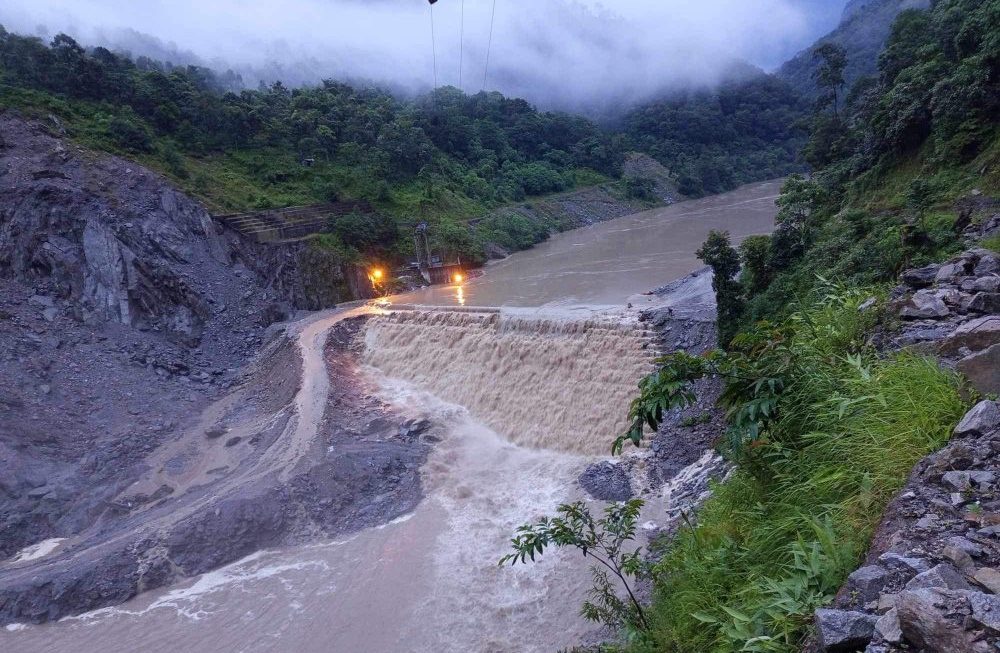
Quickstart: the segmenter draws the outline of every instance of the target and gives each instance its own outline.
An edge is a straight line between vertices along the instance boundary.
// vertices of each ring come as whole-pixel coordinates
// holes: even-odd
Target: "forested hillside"
[[[526,102],[483,93],[469,97],[450,87],[412,101],[402,101],[379,89],[355,88],[331,81],[317,87],[290,89],[279,83],[253,90],[229,91],[240,80],[199,67],[174,67],[142,58],[134,61],[100,47],[87,51],[65,34],[49,43],[0,31],[0,104],[55,118],[85,145],[131,157],[167,173],[180,186],[220,212],[276,207],[342,199],[367,199],[389,216],[452,222],[480,215],[494,205],[618,177],[623,157],[622,139],[579,117],[538,111]]]
[[[845,81],[848,88],[861,78],[873,75],[877,72],[878,55],[885,43],[896,16],[902,11],[909,9],[926,9],[930,4],[929,0],[852,0],[845,9],[841,23],[829,34],[820,40],[818,44],[832,44],[843,48],[847,54],[847,64],[845,68]],[[813,53],[814,48],[810,48],[797,55],[782,66],[777,75],[791,85],[808,98],[815,99],[821,92],[814,78],[818,63]]]
[[[601,127],[582,117],[539,111],[524,101],[489,92],[469,96],[450,86],[408,101],[376,88],[357,88],[329,80],[320,86],[290,89],[280,84],[242,91],[239,77],[194,66],[173,66],[141,57],[135,60],[100,47],[87,50],[65,34],[48,44],[0,29],[0,107],[12,107],[43,119],[89,147],[127,156],[167,174],[175,183],[219,213],[296,205],[340,199],[365,199],[377,206],[382,218],[358,221],[359,234],[348,234],[347,248],[404,254],[410,239],[398,237],[397,226],[423,219],[433,222],[440,246],[476,260],[483,249],[464,224],[508,202],[619,179],[626,151],[637,150],[651,154],[667,167],[685,195],[698,196],[802,169],[795,156],[804,134],[797,122],[806,107],[788,86],[759,72],[714,90],[694,91],[644,106],[624,118],[625,131]],[[623,196],[645,198],[648,184],[620,184],[614,190]]]
[[[663,357],[660,370],[641,383],[642,393],[631,407],[632,429],[618,441],[641,441],[646,424],[656,427],[669,409],[690,405],[693,380],[720,376],[726,385],[720,401],[730,424],[717,447],[736,467],[687,527],[681,529],[653,569],[655,601],[634,634],[631,651],[800,651],[812,631],[813,611],[831,601],[849,573],[861,563],[888,502],[903,485],[916,462],[945,443],[968,405],[961,378],[929,358],[888,345],[902,312],[887,308],[888,285],[904,269],[939,261],[967,246],[1000,248],[996,234],[982,240],[975,222],[984,216],[962,207],[995,204],[1000,182],[1000,1],[953,0],[936,3],[930,11],[905,11],[898,17],[878,61],[878,73],[843,102],[844,56],[820,49],[821,112],[815,116],[806,153],[816,170],[812,178],[793,177],[785,185],[774,235],[749,238],[735,251],[724,234],[714,233],[698,254],[715,269],[722,349],[704,358],[678,353]],[[984,283],[992,283],[996,259],[982,248],[972,255],[984,259]],[[972,308],[964,320],[987,311]]]
[[[724,83],[719,88],[685,92],[661,101],[649,103],[630,112],[625,119],[625,130],[631,146],[653,156],[676,175],[680,192],[694,197],[726,191],[746,182],[783,176],[804,169],[798,153],[804,143],[806,131],[803,121],[808,115],[809,103],[787,84],[775,77],[758,72],[744,79]]]

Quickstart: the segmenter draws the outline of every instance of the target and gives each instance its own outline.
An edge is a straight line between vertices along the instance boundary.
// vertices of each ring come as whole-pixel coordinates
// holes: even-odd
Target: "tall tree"
[[[713,289],[716,295],[719,338],[720,345],[727,345],[737,330],[739,318],[742,314],[744,306],[743,287],[736,278],[740,270],[740,258],[738,252],[731,246],[729,232],[712,230],[703,245],[696,253],[697,257],[713,269]]]
[[[813,50],[813,58],[820,64],[813,74],[813,78],[822,91],[818,104],[818,108],[832,107],[833,114],[838,116],[839,108],[839,94],[845,83],[844,72],[847,62],[847,50],[839,45],[831,42],[827,42],[820,45]]]

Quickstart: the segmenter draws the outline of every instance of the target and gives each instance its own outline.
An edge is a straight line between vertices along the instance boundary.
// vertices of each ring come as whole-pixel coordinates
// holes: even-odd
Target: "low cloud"
[[[179,63],[199,62],[240,72],[250,84],[279,78],[290,84],[312,83],[328,77],[372,80],[415,93],[437,84],[459,86],[472,93],[485,87],[556,108],[594,108],[642,99],[671,88],[715,81],[740,59],[770,69],[832,27],[842,2],[811,0],[703,0],[694,4],[686,0],[496,0],[492,47],[488,48],[493,0],[464,0],[464,39],[460,39],[463,0],[440,0],[433,8],[434,46],[432,50],[431,7],[423,0],[75,0],[4,0],[0,20],[9,30],[49,37],[63,30],[87,45],[106,45]],[[489,75],[485,76],[489,48]]]

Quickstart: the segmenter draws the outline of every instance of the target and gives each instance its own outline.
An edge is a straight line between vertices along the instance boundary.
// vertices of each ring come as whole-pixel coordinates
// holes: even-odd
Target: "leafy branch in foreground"
[[[624,550],[625,544],[635,539],[636,525],[643,501],[638,498],[623,503],[611,505],[604,509],[604,518],[595,519],[583,501],[562,505],[557,509],[558,517],[542,517],[538,522],[521,526],[511,541],[514,551],[501,558],[499,565],[523,563],[543,553],[547,546],[574,547],[598,563],[591,567],[594,585],[590,592],[591,600],[585,602],[581,610],[581,615],[592,621],[644,631],[648,630],[649,624],[642,607],[635,595],[629,579],[636,579],[642,572],[641,547],[628,551]],[[608,572],[621,582],[627,594],[627,601],[620,598]]]
[[[858,354],[867,350],[862,333],[878,320],[878,311],[859,311],[858,307],[873,294],[871,289],[850,289],[819,277],[820,295],[812,306],[794,313],[781,325],[760,322],[733,338],[728,351],[714,350],[697,357],[682,351],[671,353],[656,359],[657,369],[639,383],[639,395],[631,402],[628,413],[629,427],[613,441],[612,454],[621,454],[626,440],[641,446],[646,428],[655,432],[671,410],[687,408],[695,402],[694,382],[707,378],[720,378],[725,386],[716,403],[726,411],[728,427],[720,444],[721,452],[753,474],[769,476],[768,445],[779,439],[784,446],[799,447],[804,444],[800,436],[789,437],[783,429],[775,430],[786,404],[785,396],[794,381],[799,381],[821,362],[835,359],[864,371],[865,365]],[[831,389],[828,401],[841,402],[835,389]]]
[[[779,350],[782,340],[780,332],[763,324],[752,334],[741,334],[734,339],[732,352],[714,350],[700,357],[681,352],[675,352],[656,359],[658,369],[639,382],[640,394],[631,402],[628,413],[630,427],[613,441],[612,454],[620,454],[627,440],[637,447],[641,444],[646,428],[656,432],[669,410],[687,408],[695,402],[694,382],[702,378],[719,377],[727,383],[718,403],[727,409],[727,420],[730,426],[726,434],[728,447],[733,454],[741,453],[745,445],[757,441],[768,422],[775,418],[779,396],[784,386],[788,368],[787,356],[764,359],[764,353]],[[748,361],[759,361],[760,365],[747,366]]]

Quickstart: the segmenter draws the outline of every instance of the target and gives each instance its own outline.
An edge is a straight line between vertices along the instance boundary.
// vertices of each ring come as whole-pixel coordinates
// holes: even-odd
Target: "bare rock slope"
[[[410,508],[420,496],[418,469],[426,451],[359,379],[350,349],[351,321],[327,344],[324,331],[307,347],[282,325],[273,325],[299,308],[320,308],[345,299],[345,275],[336,260],[321,260],[301,244],[264,248],[220,227],[199,204],[175,190],[162,177],[129,161],[88,152],[51,133],[45,126],[0,113],[0,470],[0,622],[41,621],[125,600],[138,592],[227,563],[260,547],[380,523]],[[331,389],[306,387],[305,362],[322,371],[324,350]],[[321,411],[306,425],[301,417],[303,388]],[[51,540],[56,550],[34,560],[29,546]]]

